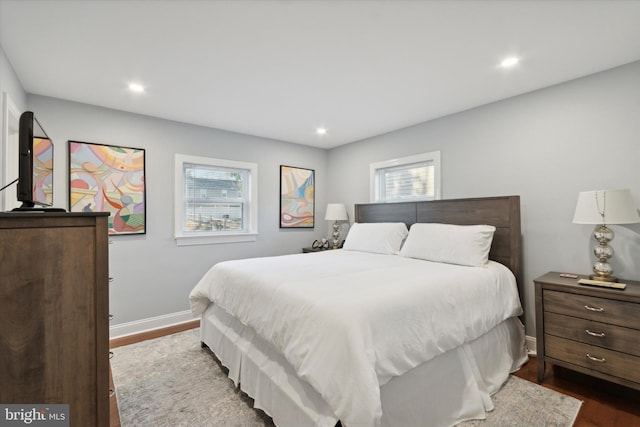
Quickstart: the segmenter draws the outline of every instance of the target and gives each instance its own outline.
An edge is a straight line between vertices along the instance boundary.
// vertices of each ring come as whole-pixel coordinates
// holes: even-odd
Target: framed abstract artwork
[[[109,235],[146,234],[146,199],[145,176],[145,150],[141,149],[75,141],[69,141],[69,212],[110,212],[109,221]]]
[[[282,165],[280,167],[280,228],[314,228],[315,182],[315,170]]]

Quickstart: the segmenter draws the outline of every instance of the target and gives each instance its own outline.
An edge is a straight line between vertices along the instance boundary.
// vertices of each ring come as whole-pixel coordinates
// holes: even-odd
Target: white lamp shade
[[[331,220],[335,221],[348,220],[348,217],[345,205],[338,203],[328,203],[325,216],[325,220]]]
[[[619,189],[617,190],[600,190],[581,192],[579,194],[573,221],[573,223],[582,224],[627,224],[640,222],[640,218],[629,189]]]

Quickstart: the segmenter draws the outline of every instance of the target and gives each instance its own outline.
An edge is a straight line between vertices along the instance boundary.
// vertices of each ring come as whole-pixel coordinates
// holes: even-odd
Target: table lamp
[[[594,249],[594,253],[598,260],[593,267],[594,274],[589,279],[608,282],[617,282],[617,278],[613,276],[613,270],[608,261],[613,255],[614,251],[608,244],[614,237],[613,231],[607,227],[607,224],[627,224],[640,222],[640,217],[633,201],[630,191],[626,189],[617,190],[600,190],[580,192],[578,198],[573,223],[580,224],[597,224],[593,236],[599,243]]]
[[[332,235],[333,239],[332,245],[333,249],[339,248],[339,232],[340,226],[337,221],[343,221],[348,220],[348,215],[344,204],[336,203],[328,203],[325,216],[325,220],[330,220],[334,221],[333,226],[333,231]]]

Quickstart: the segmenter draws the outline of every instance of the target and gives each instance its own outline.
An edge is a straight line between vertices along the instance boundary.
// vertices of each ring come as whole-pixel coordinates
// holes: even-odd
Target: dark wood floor
[[[627,388],[565,369],[547,364],[545,375],[542,385],[546,387],[574,397],[583,401],[581,408],[575,423],[573,427],[640,427],[640,391]],[[178,332],[197,326],[197,321],[184,326],[174,327],[159,331],[153,331],[151,335],[143,334],[111,342],[111,348]],[[519,377],[536,383],[536,357],[531,357],[527,364],[514,374]],[[114,395],[111,400],[111,427],[120,427],[120,421],[117,408],[117,402]]]

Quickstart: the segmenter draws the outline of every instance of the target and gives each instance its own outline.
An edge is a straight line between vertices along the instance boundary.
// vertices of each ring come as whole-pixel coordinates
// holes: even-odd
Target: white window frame
[[[256,241],[258,233],[258,166],[254,163],[236,161],[189,155],[175,154],[175,221],[174,230],[177,246],[247,242]],[[243,169],[249,171],[250,199],[249,204],[248,231],[242,231],[232,232],[228,231],[220,232],[213,231],[209,232],[187,233],[183,229],[185,211],[184,188],[184,177],[183,172],[185,163],[225,168]]]
[[[428,162],[433,164],[434,168],[434,196],[418,197],[407,201],[437,200],[441,198],[441,155],[440,151],[435,151],[385,161],[375,162],[370,164],[370,201],[377,203],[386,203],[403,202],[401,201],[393,201],[389,202],[381,197],[381,190],[378,178],[378,170],[395,167]]]

